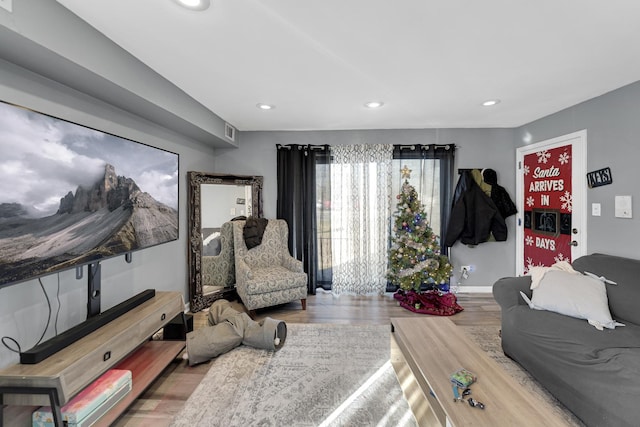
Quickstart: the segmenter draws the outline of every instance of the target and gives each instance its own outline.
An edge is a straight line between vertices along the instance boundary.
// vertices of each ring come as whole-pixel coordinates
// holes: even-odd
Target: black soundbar
[[[71,344],[96,330],[155,296],[155,289],[149,289],[95,316],[90,318],[66,331],[24,352],[20,353],[20,364],[36,364]]]

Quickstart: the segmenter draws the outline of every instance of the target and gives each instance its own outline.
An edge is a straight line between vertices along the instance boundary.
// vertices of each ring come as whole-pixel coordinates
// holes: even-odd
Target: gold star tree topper
[[[401,169],[402,178],[405,179],[403,178],[409,179],[412,171],[413,170],[409,169],[407,165],[403,165],[405,166]]]

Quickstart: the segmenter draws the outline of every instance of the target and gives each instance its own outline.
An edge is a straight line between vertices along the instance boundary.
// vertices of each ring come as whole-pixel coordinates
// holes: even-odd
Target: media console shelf
[[[185,341],[149,341],[151,336],[177,316],[183,313],[183,301],[181,292],[157,292],[154,297],[37,364],[19,364],[0,370],[0,426],[3,425],[2,405],[54,406],[58,421],[55,425],[62,426],[60,408],[78,393],[110,368],[127,369],[132,371],[132,391],[100,419],[97,425],[110,425],[185,348]]]

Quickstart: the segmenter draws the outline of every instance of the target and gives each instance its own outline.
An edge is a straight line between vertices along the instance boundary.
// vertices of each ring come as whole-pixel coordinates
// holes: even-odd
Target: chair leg
[[[302,309],[302,310],[306,310],[306,299],[301,299]]]

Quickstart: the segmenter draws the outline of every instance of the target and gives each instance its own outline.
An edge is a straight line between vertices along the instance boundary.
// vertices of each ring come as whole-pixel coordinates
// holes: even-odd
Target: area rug
[[[550,405],[555,413],[565,420],[567,426],[584,427],[584,425],[572,412],[567,409],[536,380],[525,370],[517,363],[510,359],[503,353],[499,333],[499,328],[484,326],[461,326],[466,335],[500,365],[503,370],[518,382],[518,384]]]
[[[416,426],[415,422],[389,362],[389,326],[361,325],[289,324],[286,345],[277,353],[241,346],[211,361],[209,371],[172,422],[171,426],[288,426]],[[519,365],[503,354],[499,334],[499,328],[487,326],[461,326],[468,337],[479,346],[522,386],[548,403],[569,426],[584,427],[582,423]]]
[[[389,360],[390,350],[390,325],[288,324],[288,335],[284,347],[276,353],[241,346],[211,361],[211,367],[205,377],[173,420],[172,426],[289,426],[415,426],[416,422],[408,406]]]

